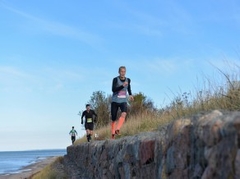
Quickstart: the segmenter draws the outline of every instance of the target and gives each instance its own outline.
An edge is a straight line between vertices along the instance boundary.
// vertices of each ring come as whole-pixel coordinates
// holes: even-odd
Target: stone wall
[[[64,166],[69,179],[90,179],[94,178],[99,179],[137,179],[141,178],[152,179],[163,179],[167,178],[172,179],[196,179],[200,178],[205,179],[240,179],[240,112],[229,112],[223,113],[219,111],[214,111],[208,114],[200,114],[189,118],[176,120],[171,124],[165,127],[160,128],[159,131],[143,133],[133,136],[124,137],[120,139],[116,140],[93,141],[89,143],[85,143],[75,146],[69,146],[67,149],[67,154],[64,158]]]

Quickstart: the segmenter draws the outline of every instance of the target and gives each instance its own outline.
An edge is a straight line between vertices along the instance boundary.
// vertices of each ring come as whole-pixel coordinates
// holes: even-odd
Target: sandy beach
[[[46,159],[41,161],[27,166],[23,168],[24,172],[16,174],[7,175],[7,176],[0,175],[0,179],[30,179],[32,175],[37,173],[41,171],[44,167],[53,162],[57,157],[50,157]]]

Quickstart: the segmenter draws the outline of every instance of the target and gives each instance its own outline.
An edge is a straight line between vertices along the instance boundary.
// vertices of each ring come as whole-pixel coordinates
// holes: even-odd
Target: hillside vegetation
[[[239,71],[239,67],[235,65],[235,66],[231,68],[230,72],[223,71],[217,68],[217,77],[210,77],[212,78],[204,77],[203,83],[203,87],[196,88],[192,91],[179,93],[174,95],[175,97],[170,104],[160,109],[155,108],[153,102],[142,93],[135,94],[135,100],[129,104],[129,110],[127,119],[121,130],[121,137],[126,136],[133,135],[141,132],[157,130],[160,126],[166,125],[173,121],[173,120],[193,115],[200,112],[207,112],[215,109],[232,111],[240,109],[240,90]],[[93,133],[98,135],[98,138],[93,138],[96,140],[101,140],[110,139],[111,134],[110,129],[111,120],[110,119],[110,96],[105,97],[104,92],[98,91],[94,92],[89,102],[93,107],[99,116],[99,120]],[[86,142],[86,137],[84,136],[76,141],[75,144],[76,145],[82,142]]]
[[[215,68],[218,72],[214,80],[213,75],[211,78],[205,77],[204,78],[202,87],[196,87],[193,91],[185,92],[180,92],[174,95],[175,97],[170,104],[160,109],[156,108],[151,100],[142,93],[135,94],[135,101],[130,103],[127,119],[121,130],[121,137],[138,134],[138,133],[148,131],[154,131],[163,126],[168,124],[176,119],[187,117],[198,113],[211,111],[216,109],[223,110],[234,111],[240,109],[240,94],[239,67],[236,65],[231,68],[230,72],[225,71]],[[93,137],[93,140],[101,140],[110,139],[111,134],[110,127],[111,120],[110,119],[110,95],[106,96],[104,92],[98,91],[93,93],[89,102],[98,115],[98,121],[94,133],[98,135],[98,139]],[[74,145],[76,145],[87,141],[85,135],[83,137],[77,140]],[[44,169],[42,172],[47,173]]]

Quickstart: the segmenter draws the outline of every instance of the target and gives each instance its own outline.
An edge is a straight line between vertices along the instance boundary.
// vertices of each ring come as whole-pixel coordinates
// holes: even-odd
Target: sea
[[[49,150],[39,150],[19,151],[5,151],[1,152],[0,150],[0,176],[2,175],[6,175],[20,173],[24,171],[24,169],[23,168],[29,165],[36,163],[49,157],[56,156],[64,156],[66,153],[66,149],[53,149]]]

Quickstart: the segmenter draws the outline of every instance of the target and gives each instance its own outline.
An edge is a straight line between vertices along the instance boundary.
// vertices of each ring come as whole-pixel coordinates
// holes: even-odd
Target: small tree
[[[138,92],[140,93],[134,94],[134,101],[130,102],[130,108],[129,112],[131,116],[132,115],[140,114],[147,111],[154,111],[155,109],[153,101],[147,98],[148,97],[143,94],[144,93]]]
[[[99,128],[108,124],[109,123],[110,109],[109,99],[105,94],[103,91],[95,91],[97,92],[93,92],[92,96],[90,98],[89,104],[91,105],[93,110],[97,113],[98,117],[96,128]]]

